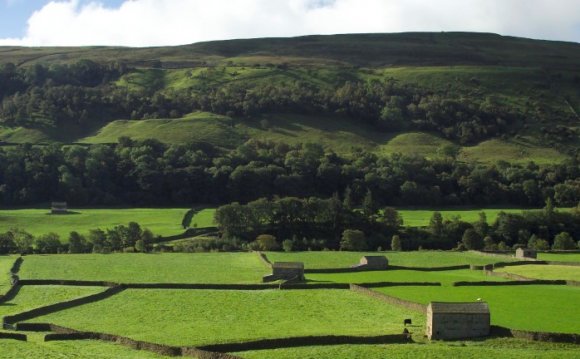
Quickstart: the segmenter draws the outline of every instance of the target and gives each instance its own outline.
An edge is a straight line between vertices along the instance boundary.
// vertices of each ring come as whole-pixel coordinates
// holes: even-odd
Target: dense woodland
[[[397,155],[382,157],[360,150],[347,157],[325,151],[320,145],[310,144],[291,146],[285,144],[251,141],[230,152],[222,152],[208,145],[166,145],[154,140],[136,141],[122,137],[117,145],[69,146],[52,145],[42,146],[23,145],[0,149],[0,202],[6,205],[27,205],[64,199],[74,206],[107,205],[190,205],[196,203],[223,204],[235,201],[245,203],[261,198],[286,197],[348,197],[356,205],[361,204],[367,193],[371,193],[378,206],[423,205],[427,206],[450,205],[499,205],[542,206],[547,198],[552,198],[557,206],[575,206],[580,200],[580,167],[576,158],[561,164],[540,167],[531,163],[525,166],[505,163],[494,165],[464,163],[454,160],[452,150],[445,156],[435,160]]]
[[[154,87],[138,92],[114,85],[114,81],[131,70],[118,63],[102,65],[86,59],[70,65],[38,65],[21,68],[9,63],[0,67],[0,125],[46,129],[63,129],[70,127],[83,129],[117,119],[175,118],[199,110],[231,116],[240,119],[266,113],[336,114],[345,115],[357,122],[367,124],[384,131],[407,130],[432,131],[463,144],[474,143],[522,127],[524,115],[498,103],[492,96],[467,96],[457,93],[436,93],[411,85],[403,85],[392,79],[361,81],[351,75],[323,85],[301,79],[273,81],[242,81],[212,82],[182,91],[163,91]],[[225,71],[224,67],[206,69],[210,72]],[[277,69],[284,72],[286,68],[282,66]]]

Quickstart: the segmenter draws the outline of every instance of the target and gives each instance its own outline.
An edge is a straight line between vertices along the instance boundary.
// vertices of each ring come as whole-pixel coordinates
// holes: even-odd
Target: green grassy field
[[[265,253],[271,262],[280,261],[299,261],[304,262],[306,268],[347,268],[359,262],[360,258],[364,255],[385,255],[388,259],[390,265],[413,267],[440,267],[471,264],[480,265],[495,263],[500,262],[512,261],[515,259],[509,258],[484,256],[474,252],[431,251],[397,252],[370,252],[366,253],[360,252],[339,252],[330,251],[326,252],[294,252],[290,253],[280,252],[271,252]]]
[[[173,254],[113,254],[103,255],[99,254],[61,255],[39,255],[27,256],[21,268],[20,275],[22,279],[58,279],[81,280],[94,280],[131,283],[260,283],[262,277],[269,271],[255,253],[198,253],[192,254],[177,253]]]
[[[522,266],[514,266],[501,268],[495,271],[517,274],[525,277],[537,279],[558,280],[565,280],[580,281],[580,266],[545,265],[526,265]]]
[[[561,344],[534,342],[515,339],[490,339],[483,341],[462,341],[458,343],[448,343],[438,342],[422,344],[363,345],[318,346],[241,352],[235,354],[248,359],[265,359],[269,358],[286,359],[349,359],[354,358],[377,359],[391,358],[404,359],[429,358],[440,359],[456,358],[469,359],[491,358],[496,359],[519,359],[536,358],[540,359],[563,358],[577,358],[578,352],[578,346],[571,344]]]
[[[10,270],[16,258],[15,256],[0,255],[0,295],[4,294],[9,288],[10,284]]]
[[[369,272],[347,273],[319,274],[307,274],[306,278],[311,281],[316,282],[356,283],[400,282],[438,282],[445,286],[450,286],[452,282],[465,281],[503,281],[504,279],[497,277],[485,276],[482,271],[463,270],[443,271],[428,272],[407,270],[389,270],[387,271],[377,271]]]
[[[174,345],[198,345],[244,341],[265,338],[278,338],[290,336],[321,335],[377,335],[401,332],[403,319],[409,317],[419,323],[424,322],[424,317],[353,292],[341,290],[295,290],[289,291],[267,290],[263,291],[163,290],[128,290],[120,294],[103,301],[38,318],[39,322],[50,322],[78,329],[119,334],[136,339]]]
[[[539,253],[538,254],[538,259],[541,260],[550,261],[573,262],[580,262],[580,253],[545,253],[541,252]]]
[[[57,233],[63,241],[67,241],[70,231],[76,231],[82,234],[87,234],[89,230],[99,228],[104,230],[119,225],[126,225],[132,221],[139,223],[142,228],[148,228],[156,235],[168,236],[182,233],[181,220],[188,209],[182,208],[169,208],[147,209],[140,208],[126,209],[72,209],[75,214],[63,215],[50,215],[48,209],[34,209],[0,210],[0,232],[4,232],[12,228],[19,228],[25,230],[34,235],[40,235],[52,232]],[[193,218],[192,223],[197,223],[199,227],[213,226],[213,210],[203,210]]]
[[[98,359],[108,359],[112,358],[125,359],[140,359],[167,358],[145,351],[137,351],[120,345],[87,340],[79,341],[70,341],[44,342],[40,341],[28,342],[22,342],[10,340],[0,340],[0,359],[7,359],[35,358],[52,359],[70,359],[75,358]]]
[[[103,291],[103,288],[89,287],[48,286],[23,286],[20,290],[17,296],[12,300],[6,303],[0,305],[0,318],[7,315],[12,315],[39,307],[52,304],[93,294]]]
[[[580,333],[580,321],[577,320],[580,315],[578,304],[580,300],[580,288],[568,286],[527,285],[525,286],[484,286],[462,287],[396,287],[376,289],[382,292],[408,300],[420,303],[427,304],[431,301],[475,301],[478,297],[488,302],[490,307],[492,324],[495,324],[515,329],[550,332]]]

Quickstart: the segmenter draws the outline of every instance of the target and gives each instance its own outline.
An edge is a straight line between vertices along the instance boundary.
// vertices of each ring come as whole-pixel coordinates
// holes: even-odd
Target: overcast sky
[[[295,36],[299,35],[374,32],[430,31],[468,31],[489,32],[532,38],[580,42],[580,0],[57,0],[0,0],[0,45],[48,46],[109,45],[143,46],[188,44],[201,41],[258,37]]]

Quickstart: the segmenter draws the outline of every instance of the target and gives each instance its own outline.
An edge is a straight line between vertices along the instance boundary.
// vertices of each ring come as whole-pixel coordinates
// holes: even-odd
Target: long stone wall
[[[504,327],[492,325],[491,328],[491,334],[495,336],[506,337],[511,337],[535,341],[552,342],[567,343],[580,344],[580,334],[557,333],[543,332],[527,331],[512,329]]]
[[[350,284],[350,290],[371,297],[375,298],[387,303],[395,305],[404,307],[411,310],[422,313],[422,314],[426,314],[427,310],[427,306],[422,304],[405,300],[382,293],[377,292],[372,290],[355,284]]]
[[[21,341],[27,341],[27,335],[18,333],[12,333],[0,332],[0,339],[5,339]]]
[[[456,286],[506,286],[529,285],[567,285],[567,282],[564,280],[525,280],[527,281],[519,280],[514,281],[504,281],[500,282],[488,281],[472,281],[470,282],[464,281],[455,282],[451,285]]]

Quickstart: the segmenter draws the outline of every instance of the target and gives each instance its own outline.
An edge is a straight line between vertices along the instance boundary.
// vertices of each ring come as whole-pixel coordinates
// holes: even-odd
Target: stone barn
[[[525,259],[537,259],[537,251],[533,249],[525,248],[518,248],[516,251],[516,258]]]
[[[54,214],[67,214],[68,212],[68,207],[66,202],[52,202],[51,205],[51,213]]]
[[[387,269],[388,265],[388,259],[384,256],[363,256],[360,260],[359,264],[353,266],[353,268],[361,269],[365,269],[382,270]]]
[[[427,322],[426,333],[429,339],[442,340],[465,339],[483,337],[488,336],[490,332],[490,313],[488,304],[484,302],[454,303],[449,302],[431,302],[427,309]]]
[[[266,282],[280,280],[305,281],[304,270],[304,264],[301,262],[274,262],[272,265],[272,274],[263,277],[263,281]]]

